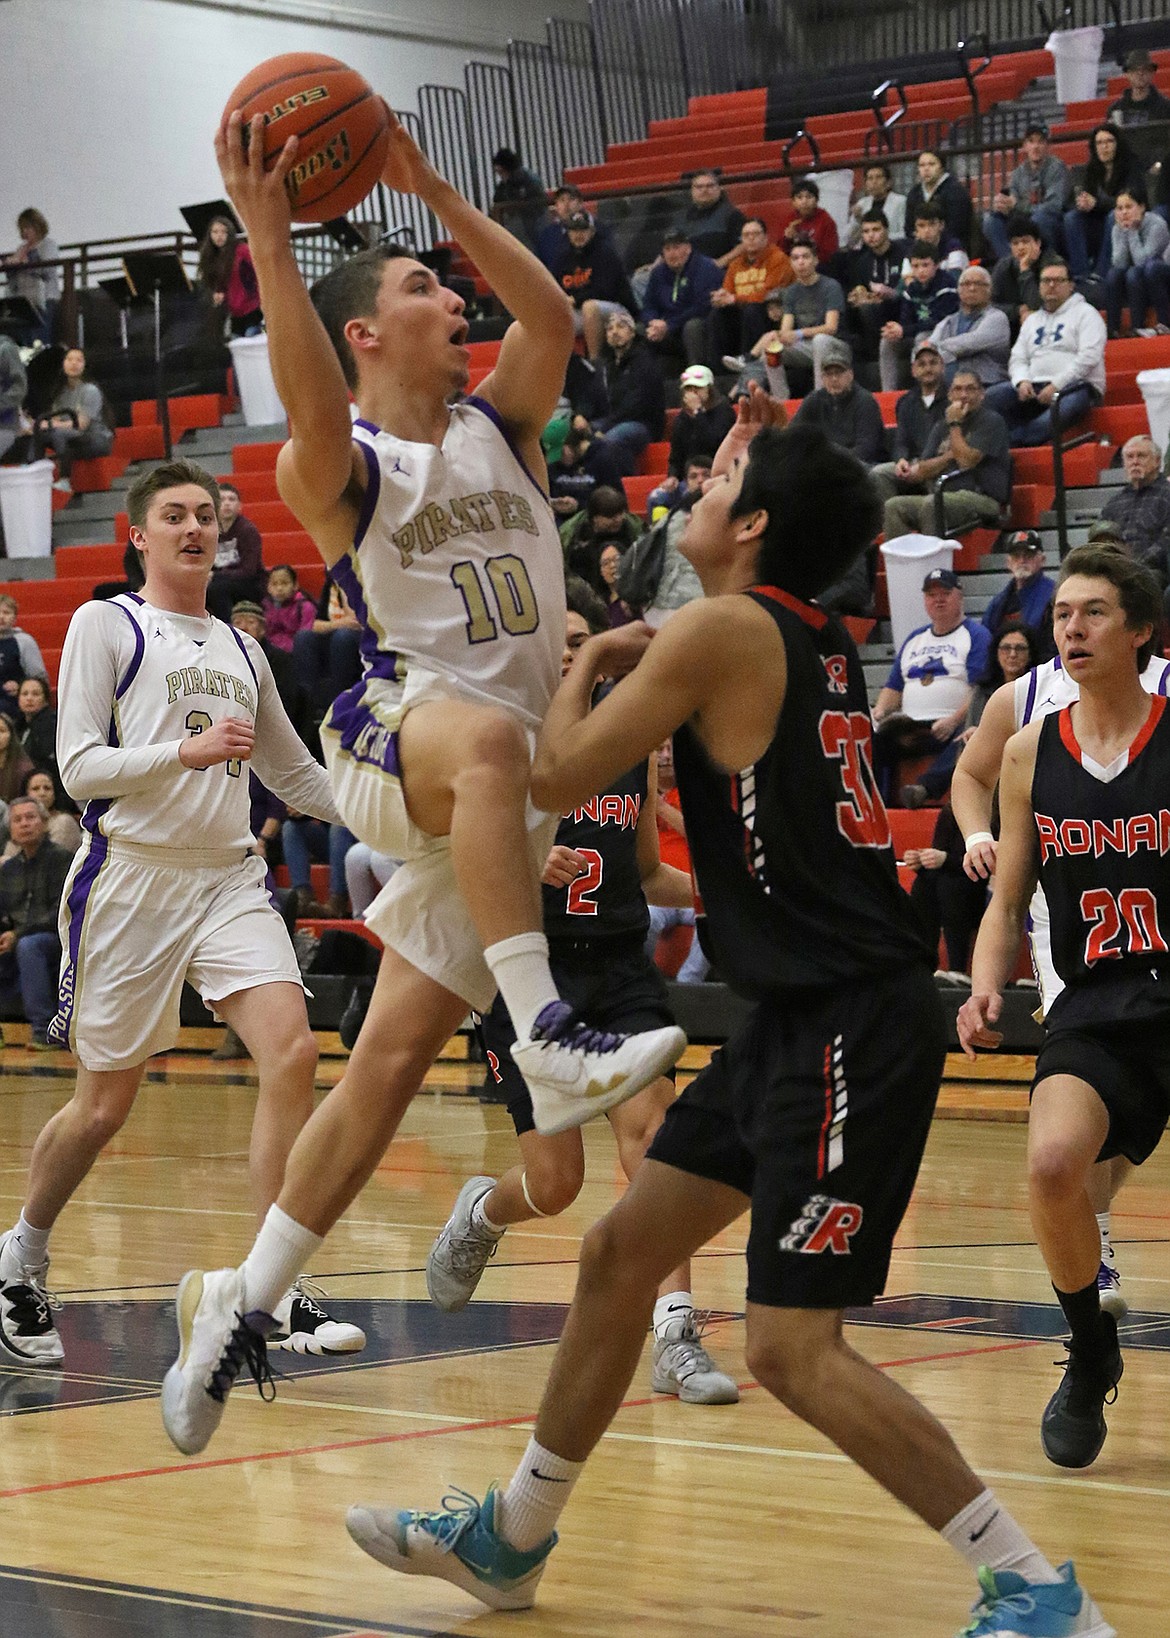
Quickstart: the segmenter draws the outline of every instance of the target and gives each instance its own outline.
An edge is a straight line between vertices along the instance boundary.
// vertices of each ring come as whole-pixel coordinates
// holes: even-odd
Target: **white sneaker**
[[[305,1279],[297,1280],[277,1306],[275,1316],[277,1329],[267,1337],[267,1348],[303,1354],[322,1355],[361,1351],[366,1346],[366,1334],[356,1325],[334,1319],[314,1298],[324,1294]]]
[[[739,1402],[739,1390],[733,1379],[718,1368],[701,1344],[702,1332],[694,1310],[689,1310],[685,1315],[672,1322],[665,1337],[654,1339],[652,1390],[657,1393],[675,1394],[682,1402],[696,1404],[726,1404]]]
[[[221,1420],[226,1399],[242,1367],[246,1364],[263,1398],[274,1398],[275,1392],[267,1362],[265,1336],[275,1323],[272,1317],[258,1311],[243,1315],[243,1277],[241,1269],[233,1268],[210,1272],[190,1271],[182,1279],[175,1302],[180,1338],[180,1353],[164,1379],[161,1401],[162,1417],[167,1434],[179,1450],[191,1456],[204,1450]]]
[[[529,1039],[516,1041],[510,1049],[531,1094],[536,1131],[548,1136],[580,1126],[634,1095],[674,1065],[687,1044],[683,1030],[672,1026],[627,1036],[596,1030],[581,1020],[566,1001],[549,1002],[538,1016]]]
[[[1120,1272],[1112,1258],[1108,1262],[1103,1259],[1099,1266],[1097,1281],[1101,1309],[1119,1321],[1128,1313],[1128,1303],[1123,1292]]]
[[[63,1343],[51,1316],[61,1305],[47,1290],[48,1258],[37,1269],[29,1268],[21,1262],[12,1243],[15,1230],[8,1230],[0,1239],[0,1357],[6,1356],[26,1366],[59,1365],[64,1359]]]
[[[721,361],[724,368],[730,372],[738,374],[746,367],[747,360],[744,355],[723,355]]]
[[[428,1255],[426,1267],[427,1288],[433,1303],[444,1312],[455,1312],[463,1308],[474,1294],[487,1263],[494,1255],[505,1230],[493,1231],[473,1221],[473,1208],[495,1187],[495,1179],[487,1176],[475,1176],[465,1183],[458,1196],[449,1219],[434,1241]]]

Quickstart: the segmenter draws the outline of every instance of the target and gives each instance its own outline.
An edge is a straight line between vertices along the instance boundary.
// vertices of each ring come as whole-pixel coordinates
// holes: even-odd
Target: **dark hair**
[[[40,239],[47,237],[50,231],[48,222],[42,212],[34,207],[27,207],[20,212],[17,218],[18,230],[31,226],[35,229]]]
[[[928,242],[916,239],[909,247],[908,256],[909,260],[920,259],[929,259],[937,265],[940,260],[940,254],[939,247]]]
[[[37,676],[28,675],[23,678],[20,686],[23,687],[25,683],[33,683],[41,688],[46,707],[51,701],[51,693],[49,685],[45,678]]]
[[[702,465],[709,469],[712,467],[714,459],[713,455],[706,451],[696,451],[689,454],[684,464],[684,477],[687,470],[694,465]]]
[[[888,229],[889,223],[886,214],[880,207],[875,206],[861,215],[861,222],[863,226],[868,223],[878,223]]]
[[[571,197],[576,199],[583,200],[583,195],[580,189],[576,185],[564,183],[555,189],[553,195],[554,199],[564,197]]]
[[[344,334],[345,325],[353,318],[373,316],[386,262],[412,256],[403,246],[390,244],[364,250],[338,265],[314,283],[309,292],[312,303],[329,337],[342,368],[347,385],[353,390],[357,384],[357,370],[353,354]]]
[[[565,588],[567,609],[579,615],[589,626],[591,633],[595,634],[609,629],[608,615],[604,601],[586,581],[572,572],[565,572]]]
[[[232,272],[239,235],[234,222],[226,216],[218,215],[210,218],[199,248],[197,268],[197,282],[212,292],[225,293]],[[224,246],[216,246],[211,239],[211,230],[218,223],[222,223],[228,230]]]
[[[945,169],[945,165],[941,153],[937,150],[927,148],[923,148],[919,153],[918,158],[929,155],[937,160]]]
[[[1148,209],[1149,205],[1149,197],[1145,188],[1139,181],[1130,179],[1118,189],[1115,200],[1120,200],[1123,196],[1128,197],[1136,204]]]
[[[151,502],[156,495],[166,490],[188,485],[194,485],[204,489],[211,500],[218,516],[220,492],[215,479],[203,468],[190,460],[174,459],[158,465],[136,478],[127,491],[126,503],[130,524],[141,530],[144,526]]]
[[[811,252],[815,258],[817,254],[817,248],[812,238],[804,234],[797,234],[791,241],[788,252],[790,258],[793,251],[800,249],[805,249]]]
[[[1043,244],[1043,237],[1030,216],[1024,213],[1017,213],[1008,217],[1005,230],[1010,243],[1012,239],[1027,236]]]
[[[267,571],[269,577],[276,572],[282,572],[287,574],[291,577],[294,588],[299,586],[299,582],[296,570],[291,564],[283,563],[275,565]]]
[[[945,216],[941,208],[931,201],[923,201],[916,205],[913,214],[913,221],[915,225],[921,221],[945,223]]]
[[[757,216],[755,217],[746,217],[742,226],[757,225],[766,235],[768,232],[768,224],[761,218]]]
[[[820,193],[818,185],[808,177],[800,179],[792,188],[792,197],[794,198],[801,193],[806,193],[810,194],[819,201]]]
[[[1047,142],[1050,137],[1050,132],[1048,126],[1038,120],[1033,120],[1026,128],[1024,134],[1024,140],[1035,135],[1039,135]]]
[[[221,495],[226,491],[234,494],[239,500],[240,493],[235,483],[227,479],[219,479],[217,482]]]
[[[1029,652],[1028,670],[1039,664],[1040,657],[1036,634],[1022,620],[1010,619],[1003,622],[994,632],[983,674],[979,680],[982,685],[993,692],[1006,681],[998,655],[998,645],[1006,635],[1019,635],[1026,639]]]
[[[618,516],[628,511],[628,502],[622,489],[606,485],[599,485],[587,496],[585,511],[590,520],[603,516],[608,518]]]
[[[53,788],[52,811],[60,810],[62,792],[58,780],[51,769],[35,766],[30,767],[20,780],[19,791],[20,798],[29,796],[28,786],[32,778],[39,776],[48,777]]]
[[[689,174],[691,175],[685,179],[692,183],[696,178],[705,176],[709,177],[719,185],[721,185],[721,171],[714,167],[700,167]]]
[[[1094,194],[1101,191],[1112,194],[1116,186],[1128,179],[1135,168],[1134,157],[1127,138],[1122,129],[1103,123],[1092,129],[1089,138],[1089,156],[1084,170],[1082,184],[1086,191]],[[1096,136],[1104,131],[1116,141],[1116,149],[1113,161],[1107,168],[1097,155],[1095,141]]]
[[[1040,263],[1039,271],[1044,271],[1056,267],[1062,268],[1071,281],[1071,269],[1067,260],[1057,252],[1046,252]]]
[[[72,390],[75,384],[64,372],[64,357],[74,351],[80,352],[85,359],[85,350],[78,342],[66,346],[62,362],[62,367],[54,382],[50,402],[54,402],[61,392]],[[79,382],[96,387],[101,397],[101,407],[97,417],[113,432],[115,425],[113,412],[104,392],[89,374],[88,365],[82,372]]]
[[[795,424],[784,429],[764,428],[751,442],[742,487],[728,517],[743,518],[762,509],[769,519],[760,542],[756,570],[758,580],[808,600],[841,577],[860,552],[872,543],[881,527],[882,505],[866,467],[844,448],[833,443],[818,426]]]
[[[510,172],[520,167],[520,159],[516,152],[506,147],[501,146],[492,156],[492,164]]]
[[[892,173],[889,165],[882,161],[870,160],[863,165],[863,176],[868,174],[872,171],[877,170],[884,174],[887,182],[892,182]]]
[[[951,378],[951,384],[961,376],[972,379],[977,383],[981,390],[985,390],[985,384],[974,366],[968,365],[959,365],[954,371]]]
[[[1163,595],[1159,581],[1150,569],[1130,556],[1128,552],[1107,544],[1095,543],[1072,548],[1064,559],[1058,579],[1058,589],[1073,575],[1104,579],[1116,587],[1129,630],[1148,624],[1151,628],[1150,638],[1137,651],[1138,673],[1144,670],[1156,647],[1160,633]]]

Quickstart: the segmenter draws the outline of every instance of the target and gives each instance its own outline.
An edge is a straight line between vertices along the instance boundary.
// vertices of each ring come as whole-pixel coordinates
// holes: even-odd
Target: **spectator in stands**
[[[971,948],[987,903],[987,883],[969,879],[962,868],[967,845],[948,804],[940,809],[929,848],[907,849],[902,862],[916,872],[909,896],[920,918],[931,949],[937,949],[941,935],[946,952],[947,967],[935,973],[936,978],[969,986],[968,970]]]
[[[856,250],[864,241],[863,225],[866,218],[876,209],[883,214],[891,237],[896,241],[902,239],[905,233],[905,196],[892,191],[892,175],[889,166],[882,162],[872,162],[865,167],[863,182],[863,192],[850,210],[850,223],[845,242],[845,249]]]
[[[723,190],[719,175],[715,170],[699,170],[691,174],[689,202],[678,224],[686,235],[694,250],[712,259],[724,270],[739,252],[745,217],[731,202]]]
[[[315,617],[314,604],[300,588],[296,571],[291,565],[283,564],[275,567],[268,572],[262,610],[268,643],[280,652],[291,655],[296,634],[310,627]]]
[[[633,610],[622,598],[617,585],[623,554],[619,545],[611,542],[603,547],[598,562],[601,587],[606,609],[606,616],[610,627],[617,627],[628,623],[635,618]]]
[[[880,335],[883,324],[897,317],[902,266],[908,247],[903,241],[892,238],[883,209],[875,206],[860,221],[862,247],[847,260],[845,282],[847,307],[846,320],[856,359],[875,365],[879,355]]]
[[[101,388],[87,374],[86,358],[82,348],[74,347],[66,352],[48,411],[34,423],[32,457],[37,460],[51,452],[56,458],[59,476],[53,487],[60,492],[72,493],[71,472],[74,460],[96,458],[109,454],[113,447],[114,437],[111,412]]]
[[[992,600],[983,614],[983,624],[994,637],[1010,624],[1021,624],[1034,634],[1040,658],[1047,659],[1055,652],[1052,631],[1052,606],[1056,584],[1045,572],[1044,547],[1039,533],[1032,529],[1021,529],[1008,534],[1004,546],[1008,561],[1009,579],[1006,585]]]
[[[1006,187],[993,195],[992,208],[982,219],[984,239],[998,260],[1011,253],[1007,225],[1013,214],[1028,213],[1047,244],[1058,249],[1062,248],[1064,212],[1069,190],[1069,174],[1066,165],[1050,151],[1048,127],[1035,121],[1027,129],[1020,147],[1021,162],[1011,173]]]
[[[965,615],[959,579],[952,570],[934,569],[923,580],[923,594],[928,623],[914,631],[903,643],[873,709],[875,732],[873,740],[875,775],[887,801],[898,760],[903,757],[938,753],[963,729],[973,687],[985,669],[992,638],[983,626]]]
[[[490,214],[515,236],[531,246],[534,242],[546,209],[547,197],[543,184],[533,172],[524,167],[517,153],[506,147],[501,147],[493,154],[492,161],[495,183]]]
[[[57,1009],[61,948],[57,930],[59,905],[65,881],[73,861],[73,853],[48,840],[48,814],[35,798],[20,796],[9,802],[8,833],[20,852],[0,866],[0,994],[19,993],[25,1017],[31,1029],[30,1044],[36,1049],[50,1049],[46,1028]]]
[[[607,409],[592,422],[592,430],[611,448],[623,477],[633,474],[642,451],[651,442],[662,438],[665,424],[665,394],[662,376],[646,342],[638,335],[633,318],[628,311],[619,307],[609,315],[604,336],[608,356],[603,370]],[[578,429],[588,424],[585,417],[574,417],[573,426]]]
[[[623,554],[642,534],[641,524],[629,511],[622,489],[601,486],[589,497],[584,509],[562,526],[560,531],[567,569],[581,578],[600,596],[606,596],[600,570],[600,555],[607,545],[616,544]]]
[[[30,797],[41,804],[48,816],[48,840],[74,854],[82,841],[81,825],[75,815],[59,807],[60,792],[53,775],[43,768],[32,768],[24,777],[21,783],[20,795]],[[14,857],[19,850],[17,843],[9,840],[1,856],[3,860]]]
[[[851,350],[844,340],[832,338],[823,347],[820,360],[823,385],[809,394],[801,403],[793,419],[793,424],[813,424],[821,428],[833,442],[847,449],[868,466],[883,460],[886,452],[885,437],[880,410],[872,394],[855,381]]]
[[[948,379],[960,363],[975,369],[985,387],[1006,380],[1011,344],[1010,324],[1005,313],[991,302],[992,277],[981,265],[971,265],[963,271],[958,280],[958,309],[941,320],[935,327],[930,336],[943,360]]]
[[[699,451],[687,458],[683,479],[679,481],[669,474],[647,497],[646,512],[650,521],[657,521],[656,514],[661,511],[672,512],[681,507],[688,507],[702,492],[702,487],[711,476],[713,457],[710,453]]]
[[[126,592],[140,592],[145,579],[141,554],[137,551],[132,542],[127,542],[123,552],[123,573],[124,577],[122,581],[100,582],[94,586],[91,596],[95,600],[107,600]]]
[[[345,856],[356,840],[344,825],[332,824],[288,810],[281,828],[281,847],[295,901],[297,918],[320,917],[349,919],[350,907],[346,888]],[[311,867],[314,862],[329,864],[329,890],[326,904],[322,905],[313,900]]]
[[[908,191],[906,199],[906,223],[914,222],[917,207],[924,202],[937,203],[943,212],[947,228],[964,247],[970,248],[972,217],[971,198],[967,188],[947,171],[939,154],[932,150],[924,150],[919,156],[917,163],[918,178]]]
[[[1106,124],[1095,127],[1090,136],[1090,155],[1080,179],[1074,186],[1072,206],[1064,215],[1064,233],[1069,265],[1075,279],[1082,279],[1095,275],[1103,279],[1111,259],[1111,219],[1118,193],[1123,189],[1142,184],[1142,167],[1133,154],[1125,137],[1112,126]]]
[[[1170,242],[1170,228],[1160,215],[1149,209],[1146,193],[1138,183],[1123,186],[1116,198],[1111,239],[1111,261],[1105,275],[1107,323],[1110,337],[1121,335],[1122,307],[1128,306],[1131,334],[1170,334],[1170,263],[1165,259]],[[1153,307],[1157,332],[1146,330],[1147,308]]]
[[[923,455],[934,429],[944,422],[947,400],[943,382],[944,368],[940,353],[930,337],[921,335],[913,345],[911,365],[912,385],[897,401],[893,439],[893,461],[872,467],[872,474],[881,487],[883,499],[896,494],[922,492],[911,476],[912,467]]]
[[[233,337],[258,334],[263,324],[258,282],[248,245],[239,236],[235,222],[225,216],[215,216],[209,223],[199,249],[196,284],[206,292],[218,314],[220,325],[226,321]]]
[[[769,393],[775,398],[786,399],[791,395],[787,371],[795,365],[803,374],[811,370],[813,389],[823,385],[821,361],[825,348],[838,333],[845,308],[845,298],[840,283],[818,272],[815,249],[811,244],[798,243],[793,246],[791,260],[796,279],[781,291],[783,317],[778,331],[766,332],[760,339]],[[729,367],[738,361],[725,359]]]
[[[22,436],[26,427],[23,408],[27,392],[27,376],[18,344],[7,335],[0,335],[0,463]],[[12,457],[16,460],[20,453],[19,448]]]
[[[51,703],[49,687],[46,679],[29,675],[20,683],[17,700],[19,714],[13,721],[17,736],[26,754],[36,768],[46,770],[56,777],[56,712]]]
[[[811,240],[816,249],[818,265],[827,269],[838,250],[839,242],[836,224],[830,214],[819,205],[819,187],[810,179],[806,178],[793,185],[792,202],[795,214],[784,228],[784,246],[789,249],[800,240]]]
[[[262,544],[259,529],[242,513],[239,492],[227,479],[220,481],[219,540],[215,562],[207,593],[207,607],[212,614],[230,623],[232,606],[241,599],[259,604],[265,593],[267,576],[262,561]]]
[[[565,437],[559,458],[548,465],[551,505],[559,521],[563,521],[574,516],[600,484],[621,490],[622,475],[621,464],[614,446],[603,438],[595,437],[587,420],[578,427],[571,427]]]
[[[912,277],[909,261],[909,247],[917,241],[934,248],[938,265],[943,271],[957,276],[971,262],[965,246],[948,228],[941,207],[933,203],[921,203],[915,209],[910,223],[911,233],[902,270],[903,281]]]
[[[306,696],[314,723],[319,724],[332,701],[357,681],[361,668],[359,643],[361,627],[339,586],[327,575],[318,603],[314,623],[294,636],[293,659],[297,679]]]
[[[22,782],[28,774],[34,771],[34,765],[20,743],[18,726],[12,715],[0,714],[0,801],[10,804],[19,793]]]
[[[1170,582],[1170,483],[1160,470],[1161,459],[1157,444],[1145,434],[1128,439],[1122,450],[1122,460],[1127,480],[1126,485],[1114,491],[1101,512],[1101,519],[1117,528],[1129,552],[1156,573],[1164,587]]]
[[[664,236],[661,257],[651,270],[641,313],[647,340],[660,360],[683,360],[686,365],[702,365],[706,359],[712,295],[722,287],[723,274],[715,260],[694,250],[683,229],[674,227]]]
[[[1053,259],[1043,265],[1039,277],[1042,311],[1023,324],[1009,359],[1010,380],[989,389],[987,406],[1004,416],[1013,446],[1034,446],[1050,442],[1053,435],[1053,398],[1060,392],[1055,416],[1061,429],[1081,421],[1103,397],[1106,385],[1104,355],[1107,328],[1099,313],[1074,289],[1067,263]]]
[[[729,351],[723,360],[727,368],[738,372],[745,367],[746,355],[768,328],[766,300],[772,290],[791,286],[796,278],[795,265],[784,251],[770,242],[766,226],[760,218],[749,218],[742,228],[740,250],[727,265],[722,286],[712,294],[714,334],[713,355],[720,356],[724,351],[724,345],[733,334],[735,351]]]
[[[48,222],[40,210],[30,207],[21,211],[16,221],[21,243],[15,251],[2,258],[1,264],[7,271],[9,295],[27,299],[35,311],[35,322],[27,331],[23,329],[15,338],[23,345],[31,345],[39,340],[47,344],[52,340],[53,324],[61,293],[62,280],[60,267],[43,265],[60,261],[60,248],[51,236]]]
[[[1044,248],[1038,231],[1028,217],[1020,216],[1009,220],[1007,229],[1011,254],[996,264],[992,277],[992,301],[1006,312],[1014,339],[1022,323],[1041,306],[1039,274],[1044,255]]]
[[[887,540],[912,532],[935,534],[935,497],[928,487],[943,477],[947,479],[941,495],[946,530],[962,530],[978,524],[997,524],[1010,496],[1010,453],[1007,430],[1002,418],[986,406],[983,386],[976,372],[965,364],[957,368],[950,385],[944,419],[932,432],[921,457],[900,472],[881,468],[873,476],[884,502],[884,530]]]
[[[549,220],[540,227],[535,240],[535,250],[538,257],[547,268],[552,269],[557,257],[568,246],[567,223],[572,214],[587,214],[583,197],[579,189],[570,184],[564,184],[554,191],[549,208]],[[605,229],[598,223],[597,231],[600,238],[605,236]]]
[[[629,311],[634,305],[634,299],[623,265],[611,241],[598,236],[593,218],[586,211],[576,211],[566,221],[567,245],[556,255],[551,272],[574,303],[577,334],[583,335],[589,359],[594,360],[600,357],[605,340],[606,325],[610,316],[619,309]]]
[[[910,279],[904,284],[896,317],[884,323],[880,334],[879,365],[882,391],[896,390],[904,384],[903,375],[907,374],[914,341],[921,334],[931,334],[941,320],[958,309],[958,296],[955,276],[939,268],[936,248],[925,242],[916,240],[910,249]]]
[[[266,614],[262,605],[250,599],[242,599],[235,603],[231,611],[231,625],[252,637],[259,645],[270,666],[280,699],[290,720],[302,738],[307,740],[310,730],[307,709],[306,690],[302,687],[292,652],[273,646],[268,633]]]
[[[660,856],[662,861],[691,875],[691,863],[674,771],[672,741],[667,739],[657,752],[657,818]],[[645,949],[648,957],[653,960],[660,940],[664,934],[679,926],[693,929],[688,952],[676,975],[676,982],[687,984],[703,983],[710,971],[710,965],[703,954],[698,937],[694,934],[695,914],[692,909],[673,909],[650,905],[650,924]]]
[[[20,686],[26,677],[38,677],[48,681],[48,674],[38,645],[33,637],[17,626],[18,606],[15,599],[9,594],[0,594],[0,715],[15,716],[18,709],[17,700]]]
[[[694,365],[684,371],[680,378],[681,407],[671,429],[668,475],[677,482],[682,479],[689,458],[696,452],[705,453],[717,450],[734,422],[735,411],[726,398],[718,392],[712,371],[705,365]]]
[[[1129,84],[1127,90],[1109,106],[1105,118],[1110,125],[1126,129],[1153,123],[1164,124],[1170,121],[1170,101],[1154,87],[1155,67],[1148,51],[1136,48],[1128,53],[1125,60],[1125,73]]]

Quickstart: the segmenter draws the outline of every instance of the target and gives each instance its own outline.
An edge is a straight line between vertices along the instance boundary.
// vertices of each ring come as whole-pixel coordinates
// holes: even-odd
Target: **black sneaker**
[[[1101,1316],[1106,1338],[1105,1355],[1094,1358],[1081,1357],[1070,1345],[1062,1382],[1044,1411],[1041,1427],[1042,1446],[1049,1460],[1062,1467],[1081,1468],[1090,1466],[1102,1449],[1108,1431],[1102,1408],[1114,1402],[1124,1366],[1118,1343],[1116,1320],[1104,1311]]]
[[[292,1286],[278,1305],[275,1312],[276,1328],[266,1340],[269,1349],[316,1355],[355,1352],[365,1348],[366,1336],[360,1327],[348,1322],[336,1320],[315,1300],[308,1282],[301,1278]]]

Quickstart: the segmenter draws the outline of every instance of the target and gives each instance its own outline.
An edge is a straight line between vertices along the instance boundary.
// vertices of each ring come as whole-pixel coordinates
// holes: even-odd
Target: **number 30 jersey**
[[[1045,1018],[1049,1028],[1146,1020],[1170,1011],[1170,712],[1165,696],[1152,696],[1148,720],[1127,751],[1107,768],[1086,757],[1077,741],[1070,706],[1044,720],[1039,737],[1031,792],[1038,842],[1040,882],[1050,911],[1052,960],[1065,986]]]
[[[836,618],[776,587],[756,587],[747,594],[772,616],[784,641],[787,663],[787,691],[771,743],[754,765],[730,776],[715,767],[689,724],[675,731],[674,759],[688,841],[706,922],[706,952],[736,990],[754,1000],[889,975],[930,955],[906,894],[898,884],[887,815],[874,782],[871,758],[872,727],[863,675],[854,643]]]
[[[453,406],[442,446],[404,441],[360,418],[352,432],[366,462],[367,482],[353,547],[331,570],[362,626],[361,650],[366,677],[401,682],[410,668],[422,667],[454,681],[468,696],[512,710],[530,727],[538,727],[559,681],[565,617],[563,553],[551,505],[523,462],[492,405],[473,397]]]

